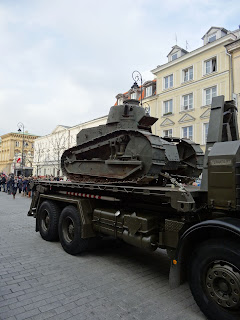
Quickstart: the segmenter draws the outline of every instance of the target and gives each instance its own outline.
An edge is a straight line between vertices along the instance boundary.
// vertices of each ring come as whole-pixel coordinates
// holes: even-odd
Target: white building
[[[76,137],[80,130],[105,124],[107,120],[107,115],[72,127],[62,126],[64,125],[59,125],[49,134],[45,136],[39,138],[35,140],[34,145],[33,173],[33,175],[42,176],[51,175],[55,177],[62,175],[61,168],[61,157],[63,152],[67,149],[72,147],[76,145]]]

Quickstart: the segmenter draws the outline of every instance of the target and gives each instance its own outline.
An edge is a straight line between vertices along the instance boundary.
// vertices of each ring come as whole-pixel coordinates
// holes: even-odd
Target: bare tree
[[[34,161],[36,168],[36,174],[39,175],[39,171],[41,168],[49,166],[57,170],[57,175],[60,176],[61,162],[61,157],[63,152],[67,149],[71,147],[76,144],[76,137],[74,137],[70,134],[70,130],[65,129],[67,130],[63,130],[55,132],[50,135],[46,136],[44,140],[40,141],[36,141],[34,151]]]
[[[55,167],[57,169],[57,173],[58,177],[60,175],[61,163],[61,158],[62,154],[68,147],[68,135],[66,135],[66,131],[61,132],[63,131],[55,133],[55,134],[48,137],[49,147],[48,152],[46,155],[46,161],[51,163],[51,165]]]
[[[43,163],[45,162],[43,161],[44,153],[45,149],[44,151],[43,143],[41,142],[35,142],[34,145],[34,162],[36,166],[36,173],[37,177],[39,175],[39,171],[44,165]]]

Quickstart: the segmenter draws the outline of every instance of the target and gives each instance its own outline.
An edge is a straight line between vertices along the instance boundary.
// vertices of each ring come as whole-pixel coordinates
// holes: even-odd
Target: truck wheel
[[[41,205],[38,214],[38,224],[40,233],[42,238],[47,241],[54,241],[58,240],[58,223],[59,219],[60,211],[59,207],[53,202],[51,201],[44,201]]]
[[[222,239],[205,241],[195,250],[192,256],[190,264],[190,273],[189,277],[190,287],[195,300],[202,311],[210,320],[240,320],[240,246],[235,242]]]
[[[61,244],[64,250],[68,253],[72,255],[75,255],[84,251],[88,248],[88,239],[82,239],[81,236],[81,222],[79,213],[76,207],[70,205],[64,208],[60,216],[59,223],[59,236]]]

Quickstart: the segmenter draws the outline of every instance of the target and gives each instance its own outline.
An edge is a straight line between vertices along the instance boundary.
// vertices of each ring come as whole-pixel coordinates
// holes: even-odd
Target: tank
[[[61,166],[63,174],[73,181],[79,181],[93,183],[117,183],[152,184],[165,185],[166,179],[170,175],[180,182],[186,182],[199,176],[202,170],[203,160],[203,152],[199,145],[188,139],[161,137],[152,134],[151,126],[159,119],[152,117],[146,113],[144,108],[140,106],[138,100],[128,99],[121,105],[111,107],[106,124],[91,128],[81,130],[77,136],[77,145],[65,151],[62,156],[61,161]]]

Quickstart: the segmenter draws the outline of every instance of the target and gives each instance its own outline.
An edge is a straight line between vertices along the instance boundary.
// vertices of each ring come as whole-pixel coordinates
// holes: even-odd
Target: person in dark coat
[[[28,184],[29,182],[27,178],[25,177],[23,181],[23,195],[26,196],[28,195]]]
[[[6,192],[6,178],[3,174],[2,176],[1,183],[3,188],[3,192]]]
[[[9,196],[11,193],[11,186],[12,180],[11,182],[12,178],[10,177],[8,177],[7,180],[7,192]]]
[[[15,196],[17,192],[18,184],[18,180],[16,176],[15,178],[13,178],[9,181],[11,181],[11,188],[13,196],[13,199],[15,199]]]
[[[30,186],[31,178],[28,179],[27,188],[27,193],[28,197],[31,197],[31,187]]]
[[[23,186],[23,181],[21,175],[18,180],[18,186],[19,194],[21,194]]]

